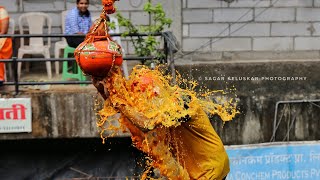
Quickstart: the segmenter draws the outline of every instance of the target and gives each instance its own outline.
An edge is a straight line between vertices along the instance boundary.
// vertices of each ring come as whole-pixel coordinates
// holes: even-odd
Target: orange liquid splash
[[[182,156],[177,156],[172,153],[174,144],[179,142],[170,143],[170,129],[181,125],[181,119],[187,116],[193,116],[198,113],[197,109],[201,108],[206,112],[213,115],[218,115],[224,121],[230,121],[239,113],[236,109],[236,103],[231,100],[219,105],[213,102],[209,97],[220,91],[206,91],[197,94],[194,90],[197,85],[196,81],[190,82],[183,79],[178,74],[176,81],[177,85],[170,85],[171,77],[163,75],[159,69],[151,70],[143,66],[136,66],[133,70],[128,81],[123,77],[120,69],[115,70],[112,74],[106,81],[106,85],[110,95],[108,100],[105,101],[104,108],[99,111],[100,119],[97,125],[100,129],[100,133],[104,143],[106,138],[114,136],[119,132],[123,132],[130,131],[132,140],[134,146],[148,155],[152,160],[150,165],[156,168],[160,171],[161,175],[171,179],[183,180],[190,179],[187,171],[177,158]],[[121,114],[117,107],[122,105],[129,106],[137,112],[141,113],[150,120],[144,124],[144,128],[150,131],[144,132],[133,124],[128,118]],[[147,171],[141,177],[142,180],[147,178]],[[187,89],[182,89],[178,85],[190,87]],[[116,120],[119,125],[114,125]],[[114,132],[109,134],[106,132]]]

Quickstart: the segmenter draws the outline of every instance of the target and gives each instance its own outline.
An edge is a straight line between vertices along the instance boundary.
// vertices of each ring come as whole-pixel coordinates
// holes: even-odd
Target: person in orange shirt
[[[7,59],[11,58],[12,54],[12,42],[11,38],[0,38],[0,59]],[[1,6],[0,7],[0,35],[7,34],[9,27],[9,17],[7,12],[5,8]],[[0,85],[2,85],[5,79],[4,80],[5,72],[5,65],[4,63],[0,63]]]

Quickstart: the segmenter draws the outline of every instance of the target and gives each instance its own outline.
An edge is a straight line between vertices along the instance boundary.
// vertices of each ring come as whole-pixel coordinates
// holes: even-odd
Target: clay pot
[[[89,39],[83,42],[76,48],[75,53],[75,57],[78,64],[84,73],[96,77],[106,77],[112,67],[117,66],[121,66],[123,60],[122,55],[122,51],[120,45],[113,41],[109,39],[111,38],[98,39],[102,37],[95,37],[94,36],[95,40],[91,40]]]

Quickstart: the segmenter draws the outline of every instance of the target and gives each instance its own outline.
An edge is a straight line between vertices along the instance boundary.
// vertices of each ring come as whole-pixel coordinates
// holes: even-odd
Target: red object
[[[138,88],[141,92],[145,92],[147,89],[155,87],[154,86],[154,80],[152,78],[145,75],[141,76],[139,76],[139,79],[134,81],[131,86],[131,90],[133,91]]]
[[[116,0],[102,0],[103,9],[104,9],[107,14],[113,14],[116,10],[114,6],[114,1]]]
[[[143,76],[140,78],[140,87],[141,91],[145,92],[144,91],[150,86],[153,87],[153,79],[151,77]]]
[[[119,66],[122,64],[123,60],[121,52],[121,48],[118,44],[107,37],[101,38],[96,36],[81,43],[77,48],[75,52],[75,57],[78,64],[84,73],[96,77],[106,77],[113,66]],[[91,40],[92,38],[97,40]]]
[[[121,46],[111,39],[110,35],[108,33],[108,21],[107,17],[105,13],[110,14],[115,12],[114,1],[116,0],[101,0],[104,7],[99,19],[91,27],[89,32],[86,37],[85,41],[80,44],[76,49],[74,53],[76,61],[84,73],[96,77],[106,77],[110,71],[114,66],[120,66],[123,62]]]

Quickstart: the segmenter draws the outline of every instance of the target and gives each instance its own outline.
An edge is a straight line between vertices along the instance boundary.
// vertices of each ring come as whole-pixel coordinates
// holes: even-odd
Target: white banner
[[[32,119],[31,98],[10,98],[6,99],[0,98],[0,133],[12,133],[27,132],[31,132],[32,130]]]

